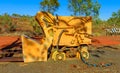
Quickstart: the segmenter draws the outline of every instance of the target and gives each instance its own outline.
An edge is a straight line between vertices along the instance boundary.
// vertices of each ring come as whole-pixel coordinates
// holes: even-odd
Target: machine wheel
[[[55,61],[61,60],[65,60],[66,58],[66,56],[64,52],[58,52],[57,50],[55,51],[54,51],[52,55],[52,59]]]
[[[88,46],[82,46],[80,51],[81,55],[84,59],[88,59],[89,57]]]

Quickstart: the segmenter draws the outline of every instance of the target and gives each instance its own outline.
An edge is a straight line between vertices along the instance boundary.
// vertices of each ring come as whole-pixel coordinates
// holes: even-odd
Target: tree
[[[14,17],[21,17],[21,15],[14,13],[11,15]]]
[[[80,15],[85,16],[92,16],[97,17],[99,14],[99,10],[101,6],[100,5],[97,0],[96,1],[88,0],[68,0],[69,3],[68,4],[69,11],[70,9],[73,13],[73,15],[78,16]]]
[[[31,16],[30,20],[30,24],[33,28],[34,32],[33,30],[34,35],[38,36],[42,34],[43,33],[41,28],[33,16],[32,18]]]
[[[110,24],[120,25],[120,20],[119,22],[120,18],[120,10],[116,11],[118,12],[113,12],[111,17],[109,18],[107,22]]]
[[[11,21],[10,15],[8,13],[4,13],[3,15],[3,19],[2,23],[5,24],[9,24]]]
[[[58,8],[60,5],[58,1],[59,0],[42,0],[40,3],[40,7],[42,12],[43,11],[49,12],[53,14],[54,14],[54,13]]]

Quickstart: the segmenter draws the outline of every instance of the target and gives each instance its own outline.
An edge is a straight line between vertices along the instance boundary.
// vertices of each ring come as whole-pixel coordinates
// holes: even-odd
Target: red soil
[[[120,36],[100,36],[98,37],[93,37],[92,40],[92,45],[99,45],[97,46],[101,45],[105,45],[103,46],[108,45],[119,45],[120,43]]]

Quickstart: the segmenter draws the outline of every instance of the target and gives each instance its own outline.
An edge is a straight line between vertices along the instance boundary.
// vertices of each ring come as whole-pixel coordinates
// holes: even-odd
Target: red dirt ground
[[[111,45],[119,45],[120,43],[120,36],[100,36],[96,37],[93,37],[92,40],[92,45],[96,45],[100,46],[100,45],[104,46],[108,45],[106,46]]]

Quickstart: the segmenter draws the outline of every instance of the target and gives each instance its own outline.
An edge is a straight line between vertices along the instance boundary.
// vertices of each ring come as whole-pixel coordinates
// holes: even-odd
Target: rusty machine
[[[89,16],[85,17],[67,16],[57,16],[59,15],[54,16],[51,14],[47,12],[38,12],[35,17],[35,18],[41,27],[42,31],[43,29],[44,37],[42,38],[38,41],[32,39],[24,35],[21,36],[22,40],[22,46],[23,50],[24,62],[42,61],[47,61],[49,57],[56,61],[59,60],[65,60],[71,58],[76,58],[80,59],[81,54],[85,59],[87,59],[89,58],[88,45],[91,44],[91,40],[90,36],[92,32],[92,18]]]
[[[32,62],[39,61],[46,61],[49,59],[53,59],[54,61],[63,60],[67,60],[73,58],[81,59],[83,63],[87,64],[88,66],[101,67],[101,66],[104,67],[110,66],[113,64],[111,63],[97,64],[89,63],[87,59],[89,58],[89,55],[88,48],[91,48],[92,44],[93,45],[91,41],[92,27],[92,18],[89,16],[84,17],[70,16],[57,16],[59,15],[54,16],[51,14],[47,12],[38,12],[35,17],[36,20],[40,26],[43,32],[44,37],[40,37],[37,40],[29,37],[25,35],[21,35],[21,37],[16,37],[16,40],[17,41],[13,40],[10,42],[14,42],[12,44],[5,47],[1,49],[0,50],[0,59],[4,61],[5,61],[4,57],[10,57],[14,55],[12,54],[16,54],[12,59],[14,59],[15,56],[18,56],[22,57],[23,58],[22,60],[15,57],[16,61]],[[7,62],[9,60],[7,58],[6,60]],[[11,37],[11,38],[15,38],[15,37]],[[19,48],[17,47],[19,44]],[[9,61],[13,61],[11,59]],[[20,54],[18,55],[18,52]],[[13,49],[8,49],[11,48]],[[15,48],[12,48],[13,47]]]

